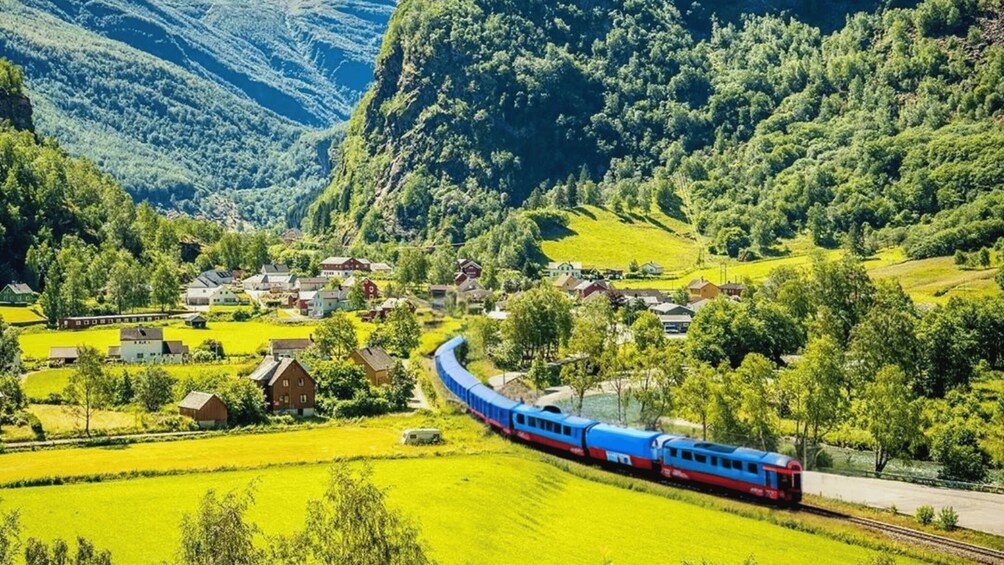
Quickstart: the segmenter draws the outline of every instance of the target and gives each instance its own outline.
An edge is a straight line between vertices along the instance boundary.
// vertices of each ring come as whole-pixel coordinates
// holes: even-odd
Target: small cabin
[[[200,428],[218,428],[227,426],[228,412],[226,405],[217,395],[203,392],[191,391],[179,404],[179,414],[191,418],[196,421]]]

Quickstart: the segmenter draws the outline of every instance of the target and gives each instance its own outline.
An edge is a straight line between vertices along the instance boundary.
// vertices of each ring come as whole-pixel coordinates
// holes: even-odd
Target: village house
[[[568,293],[573,293],[575,288],[582,282],[569,273],[565,273],[558,276],[553,283],[554,287],[563,292]]]
[[[163,335],[163,328],[149,328],[141,326],[120,329],[120,346],[109,346],[108,353],[108,358],[130,363],[144,362],[167,363],[183,363],[187,358],[190,349],[180,341],[165,341]]]
[[[348,290],[343,287],[336,289],[332,289],[304,292],[300,294],[300,299],[298,303],[301,314],[317,319],[323,318],[336,310],[348,308]]]
[[[380,347],[366,347],[355,351],[350,355],[349,359],[353,362],[363,367],[365,373],[367,378],[373,385],[377,386],[389,384],[390,380],[388,374],[388,370],[394,361],[392,357]]]
[[[458,304],[462,304],[471,312],[483,310],[484,302],[490,294],[476,279],[468,279],[457,287],[457,298]]]
[[[62,318],[58,320],[58,327],[61,329],[83,329],[96,326],[129,323],[144,323],[166,319],[170,316],[165,313],[141,313],[139,314],[129,314],[96,316],[74,317]]]
[[[379,297],[379,286],[368,278],[363,278],[357,282],[356,277],[349,277],[343,282],[342,286],[346,288],[352,288],[357,284],[361,285],[366,300],[372,300]]]
[[[226,426],[228,418],[228,411],[224,402],[214,394],[192,391],[179,403],[179,414],[193,419],[200,428],[221,428]]]
[[[669,302],[665,302],[649,307],[648,309],[657,315],[661,316],[664,315],[693,315],[694,311],[686,306],[681,305]]]
[[[742,293],[745,289],[745,285],[729,281],[729,282],[718,286],[722,293],[730,297],[740,297]]]
[[[312,416],[315,411],[315,382],[299,362],[291,358],[266,357],[247,377],[262,388],[266,407],[269,412],[281,414],[289,414],[303,416]]]
[[[329,257],[321,262],[321,275],[325,277],[336,277],[342,279],[348,278],[355,272],[371,272],[371,264],[369,260],[363,258],[343,257]]]
[[[461,273],[465,275],[467,279],[477,279],[482,275],[483,269],[478,263],[470,259],[458,259],[458,273]]]
[[[594,281],[582,281],[574,287],[574,296],[580,300],[584,300],[597,293],[605,295],[609,294],[614,289],[607,281],[601,280]]]
[[[193,313],[182,316],[182,320],[184,321],[185,325],[194,329],[206,329],[207,325],[207,321],[205,317],[198,313]]]
[[[261,269],[260,274],[265,275],[289,275],[290,273],[289,267],[287,265],[279,264],[264,264]]]
[[[294,338],[290,339],[270,339],[269,355],[275,358],[292,357],[306,350],[314,344],[312,338]]]
[[[715,299],[721,292],[720,288],[702,277],[689,282],[687,289],[692,302],[702,299]]]
[[[50,347],[48,362],[50,367],[55,367],[71,365],[75,364],[79,356],[77,347]]]
[[[549,262],[547,266],[547,276],[550,278],[555,278],[560,276],[563,274],[569,274],[578,279],[582,279],[582,264],[579,262]]]
[[[209,288],[203,287],[188,288],[185,294],[184,303],[188,306],[208,306],[235,305],[239,304],[239,300],[236,294],[228,288],[223,286],[218,286]]]
[[[370,264],[370,272],[386,276],[387,275],[391,274],[393,270],[391,265],[383,262],[374,262]]]
[[[603,269],[601,276],[606,279],[611,280],[621,280],[624,274],[623,270],[617,269]]]
[[[430,284],[429,289],[430,303],[435,307],[443,308],[445,305],[449,294],[454,291],[454,285],[444,285]]]
[[[9,283],[0,290],[0,304],[15,305],[29,305],[35,302],[37,295],[26,283]]]
[[[246,291],[250,291],[279,293],[290,292],[293,288],[297,280],[297,276],[287,273],[275,273],[273,274],[262,274],[254,275],[243,280],[242,285]]]
[[[361,317],[362,320],[369,321],[383,320],[395,307],[402,304],[406,305],[413,313],[416,309],[415,305],[405,298],[389,298],[381,304],[372,309]]]
[[[666,333],[671,334],[678,334],[687,332],[692,322],[692,316],[689,314],[673,314],[671,315],[659,315],[658,317],[663,326]]]
[[[293,290],[300,292],[305,291],[311,291],[323,289],[327,285],[330,280],[328,277],[298,277],[293,286]]]
[[[661,275],[664,271],[663,267],[657,263],[650,261],[640,266],[640,271],[647,275],[654,276]]]
[[[232,272],[221,270],[208,270],[201,273],[186,286],[189,288],[213,288],[232,284],[234,280]]]

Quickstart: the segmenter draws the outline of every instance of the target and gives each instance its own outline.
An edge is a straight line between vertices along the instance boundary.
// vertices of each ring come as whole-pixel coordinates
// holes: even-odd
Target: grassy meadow
[[[61,394],[64,390],[74,369],[71,367],[44,369],[27,375],[23,381],[23,389],[28,398],[34,400],[45,400],[51,394]],[[179,365],[156,365],[178,379],[191,375],[196,375],[204,373],[218,373],[223,372],[235,376],[242,372],[251,371],[255,365],[252,361],[248,363],[224,363],[202,364],[198,363]],[[116,374],[127,371],[132,375],[143,370],[144,365],[120,365],[106,367],[109,372]]]
[[[6,322],[12,324],[27,324],[44,322],[45,318],[39,313],[36,306],[27,307],[21,306],[0,306],[0,316]]]
[[[97,410],[92,414],[91,425],[92,431],[100,434],[129,433],[157,430],[156,415],[140,412],[132,412],[108,410]],[[29,404],[27,411],[38,417],[48,439],[77,435],[83,435],[84,421],[66,405]],[[28,426],[17,426],[5,425],[0,437],[3,442],[23,441],[32,441],[37,438]]]
[[[433,558],[443,563],[519,563],[550,562],[581,563],[664,563],[707,560],[718,563],[734,563],[750,555],[761,563],[797,562],[810,553],[818,564],[864,562],[878,551],[653,494],[624,489],[570,474],[531,455],[456,456],[373,461],[373,480],[386,489],[390,506],[421,524],[421,534]],[[117,562],[154,562],[171,558],[179,543],[178,525],[183,513],[193,511],[204,491],[242,489],[255,482],[255,503],[249,515],[268,534],[287,534],[302,526],[306,502],[321,495],[326,485],[327,463],[271,468],[3,490],[3,508],[19,508],[26,535],[44,538],[86,536],[102,547],[109,548]],[[914,562],[901,556],[897,563]],[[133,536],[122,532],[143,532]]]

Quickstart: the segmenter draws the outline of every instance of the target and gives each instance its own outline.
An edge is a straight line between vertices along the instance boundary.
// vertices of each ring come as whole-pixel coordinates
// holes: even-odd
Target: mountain
[[[371,80],[373,63],[395,1],[387,0],[159,0],[0,0],[0,54],[24,68],[39,133],[58,138],[71,153],[88,157],[123,183],[131,194],[167,209],[224,216],[266,224],[279,222],[295,200],[324,186],[330,174],[329,147],[340,135],[339,124],[347,118]]]
[[[1003,179],[999,164],[1004,156],[1004,22],[1000,0],[927,0],[923,2],[770,2],[572,1],[405,0],[394,14],[377,62],[376,79],[351,120],[332,183],[311,207],[307,227],[357,241],[407,239],[465,241],[499,228],[515,206],[601,204],[624,215],[658,206],[673,217],[684,213],[714,253],[748,257],[773,254],[778,240],[807,230],[823,246],[849,236],[875,243],[903,243],[912,256],[938,255],[957,242],[969,249],[991,244],[1004,234]],[[527,222],[504,223],[508,229],[534,231]]]

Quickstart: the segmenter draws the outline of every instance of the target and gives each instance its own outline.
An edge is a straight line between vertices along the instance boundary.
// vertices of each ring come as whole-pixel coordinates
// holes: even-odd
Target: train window
[[[670,448],[670,456],[672,457],[676,457],[677,455],[677,449],[675,448]]]
[[[693,458],[691,452],[687,451],[681,451],[682,458],[685,460],[692,460]]]
[[[537,427],[537,419],[534,417],[528,417],[529,425],[529,426],[533,427]]]
[[[717,458],[716,456],[712,456],[710,459],[710,464],[713,466],[717,466],[718,463]]]
[[[565,426],[564,425],[563,430],[564,435],[568,436],[572,436],[572,431],[570,427],[569,426]]]
[[[801,490],[801,477],[800,473],[794,473],[793,475],[794,489],[797,490]]]
[[[722,458],[721,460],[720,458],[720,465],[722,468],[727,469],[731,468],[731,461],[727,459]]]
[[[517,414],[516,419],[517,423],[522,425],[523,424],[525,423],[524,416],[521,414]]]
[[[742,465],[741,461],[732,461],[732,465],[733,469],[742,471]]]
[[[698,463],[702,463],[702,464],[707,462],[707,458],[705,455],[701,454],[694,454],[694,458]]]
[[[748,463],[747,467],[747,471],[750,473],[755,474],[757,473],[757,468],[756,464],[752,463]]]

